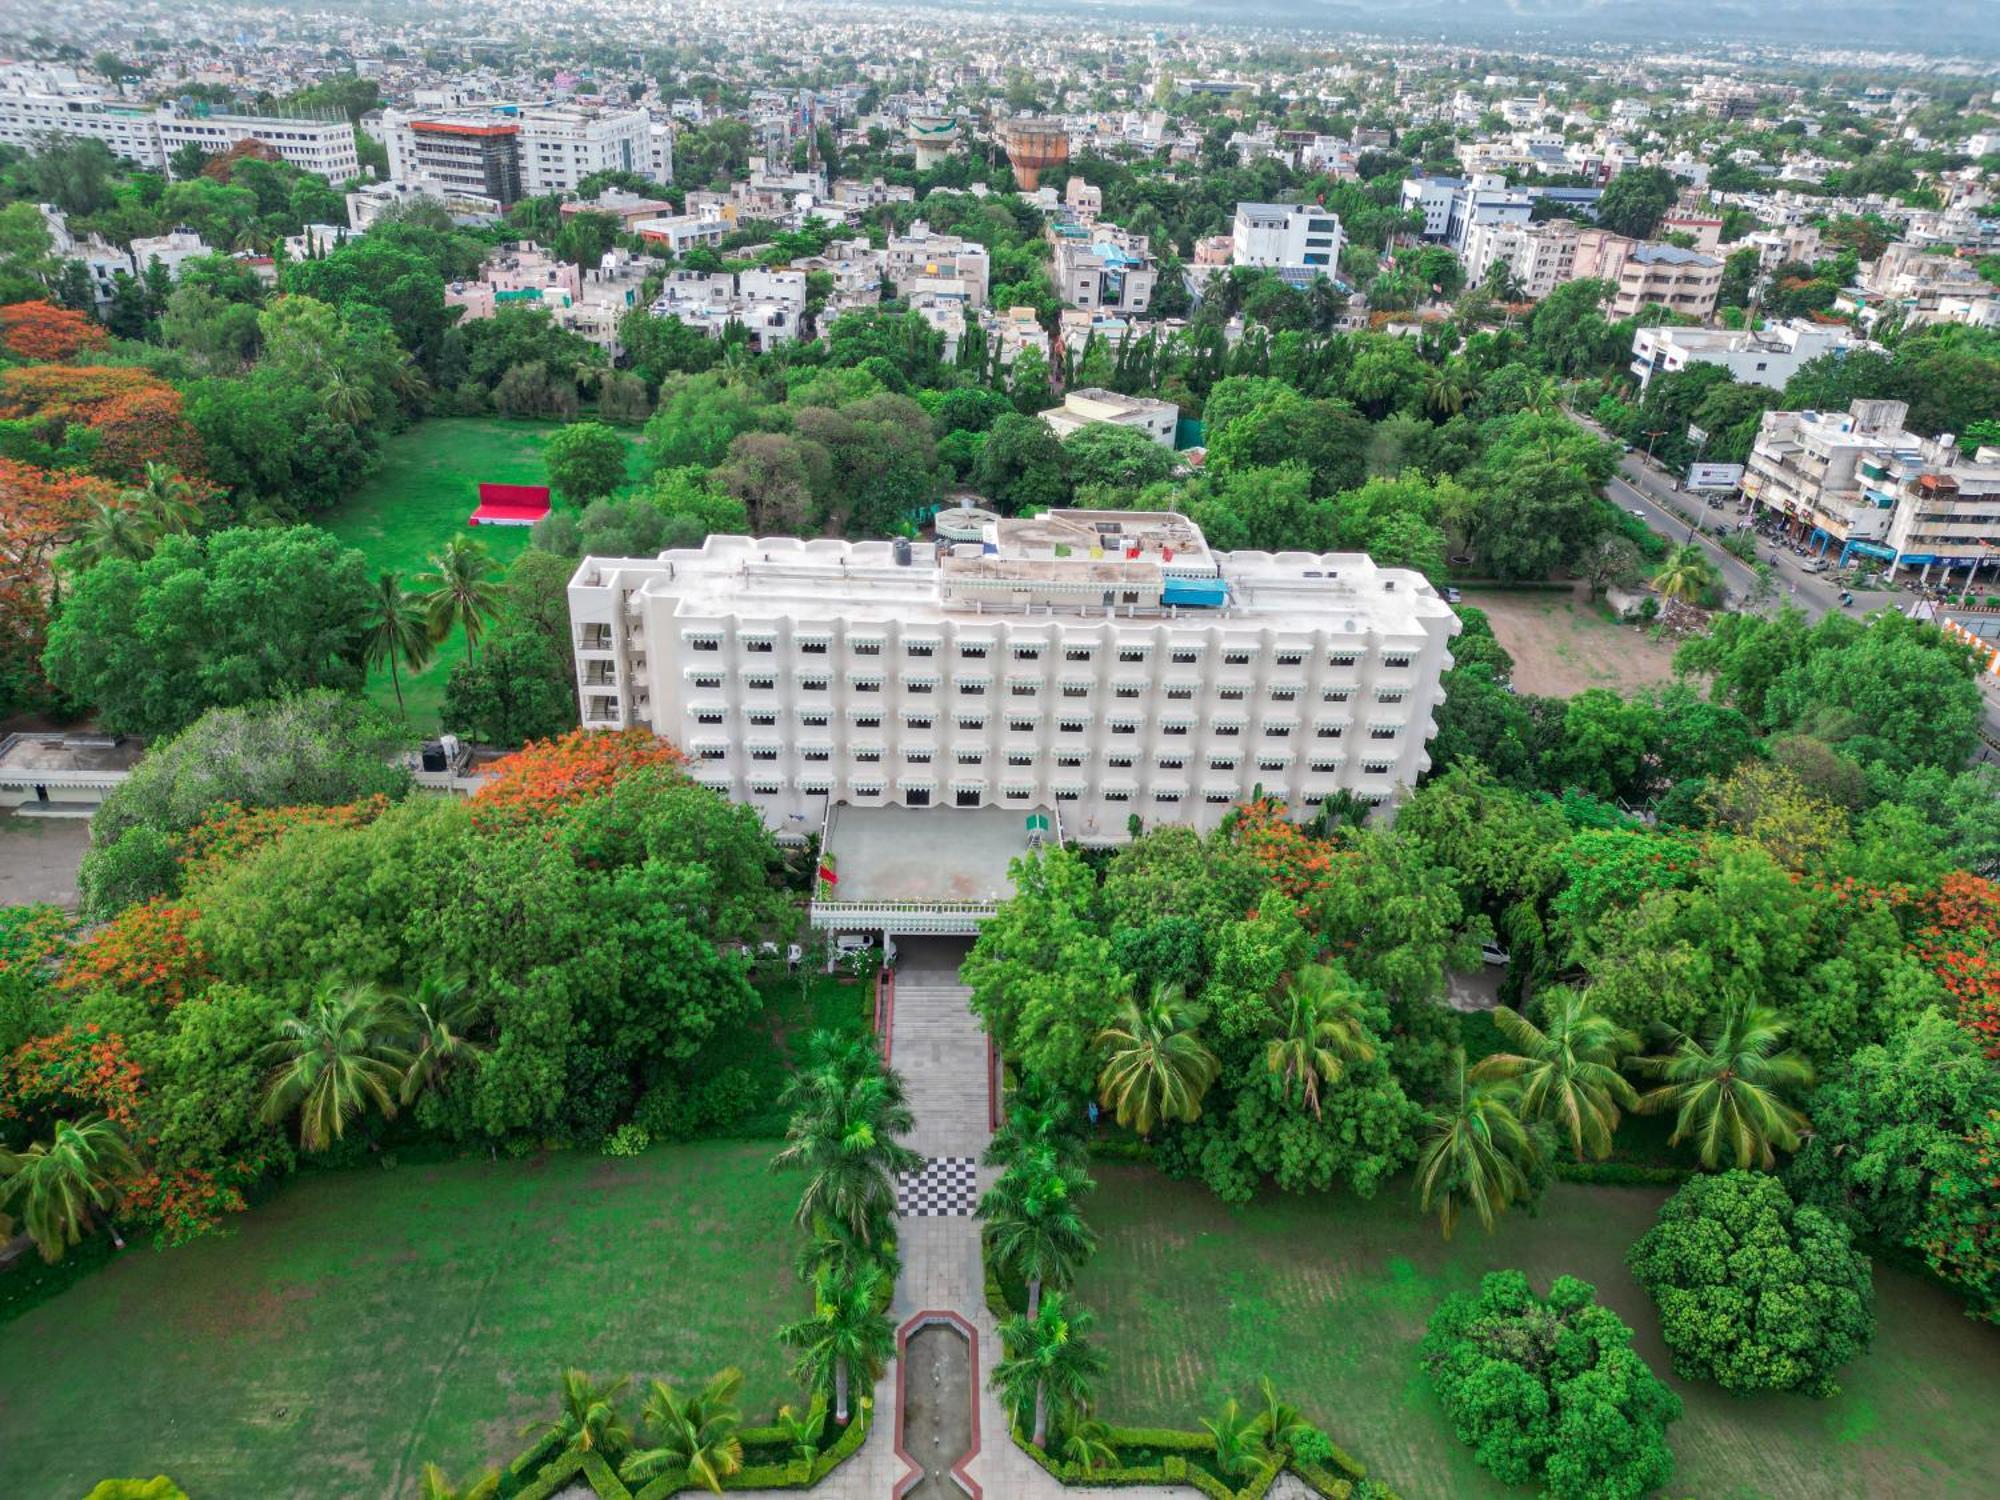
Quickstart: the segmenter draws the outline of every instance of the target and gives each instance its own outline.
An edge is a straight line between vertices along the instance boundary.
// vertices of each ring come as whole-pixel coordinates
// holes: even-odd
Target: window
[[[1219,689],[1218,696],[1221,701],[1228,702],[1240,702],[1245,700],[1245,690],[1240,687],[1228,687]]]
[[[1194,695],[1194,689],[1188,684],[1169,686],[1166,696],[1169,701],[1191,701]]]
[[[1226,651],[1222,659],[1225,666],[1246,666],[1250,664],[1251,656],[1250,652],[1239,650]]]
[[[1009,752],[1006,758],[1006,764],[1011,767],[1032,767],[1035,758],[1032,752],[1017,752]]]
[[[988,647],[985,643],[973,642],[961,643],[960,650],[961,659],[972,660],[984,660],[988,653]]]
[[[903,690],[909,694],[928,694],[932,692],[936,679],[919,677],[908,677],[903,680]]]
[[[744,682],[745,687],[754,690],[768,691],[775,688],[775,678],[768,674],[745,675]]]
[[[1066,734],[1082,734],[1085,730],[1085,721],[1078,719],[1065,719],[1058,722],[1059,731]]]
[[[1302,666],[1304,659],[1303,654],[1295,649],[1277,652],[1274,657],[1275,664],[1282,667],[1293,667]]]
[[[694,687],[699,690],[716,690],[722,688],[722,677],[713,675],[701,674],[693,677],[692,682]]]
[[[808,727],[826,727],[830,721],[830,715],[824,710],[804,710],[799,715],[801,724]]]
[[[1370,775],[1387,775],[1391,769],[1391,762],[1378,760],[1364,761],[1363,772]]]
[[[1179,803],[1183,794],[1177,789],[1162,789],[1154,793],[1154,802],[1166,804]]]
[[[957,683],[959,694],[967,696],[981,696],[986,692],[987,684],[984,679],[960,679]]]
[[[1238,763],[1236,756],[1213,756],[1208,761],[1209,770],[1224,772],[1234,771]]]
[[[1110,768],[1129,769],[1134,765],[1134,757],[1130,752],[1107,753],[1106,763]]]
[[[707,725],[721,725],[724,721],[726,716],[723,710],[710,708],[696,709],[694,716],[698,724]]]
[[[726,746],[711,744],[707,744],[700,747],[699,753],[701,759],[715,761],[725,758],[727,751]]]
[[[1008,719],[1008,728],[1011,733],[1033,733],[1038,722],[1033,716],[1013,716]]]
[[[1212,790],[1205,793],[1204,800],[1208,805],[1226,805],[1235,801],[1235,793],[1225,790]]]
[[[1382,689],[1377,691],[1376,697],[1378,702],[1389,704],[1401,703],[1405,696],[1404,691],[1400,689]]]
[[[905,644],[906,654],[912,658],[932,658],[935,653],[935,643],[926,641],[912,641]]]
[[[1093,659],[1093,649],[1088,647],[1070,647],[1065,650],[1065,661],[1087,663]]]
[[[1170,653],[1170,662],[1181,665],[1193,665],[1199,660],[1199,651],[1192,648],[1177,648]]]
[[[803,761],[810,763],[825,763],[830,761],[830,748],[826,746],[812,746],[801,749],[801,757]]]
[[[1127,700],[1136,700],[1142,695],[1142,688],[1139,684],[1121,683],[1115,686],[1114,693],[1116,698]]]
[[[1090,684],[1081,682],[1064,682],[1061,687],[1061,695],[1066,699],[1081,699],[1088,696],[1090,689]]]
[[[1039,684],[1031,681],[1016,680],[1010,684],[1009,692],[1011,696],[1022,698],[1034,697],[1038,694]]]
[[[1342,762],[1337,758],[1315,758],[1308,763],[1311,771],[1322,774],[1338,772]]]
[[[813,654],[824,655],[829,651],[829,643],[824,640],[800,640],[796,643],[798,651],[802,654]]]
[[[768,654],[773,652],[776,644],[769,638],[746,638],[743,642],[746,651],[753,653]]]
[[[979,749],[961,749],[956,752],[955,759],[957,764],[961,765],[976,766],[982,764],[984,759],[984,751]]]
[[[1358,658],[1356,654],[1349,652],[1338,652],[1330,655],[1328,659],[1329,666],[1339,668],[1351,668],[1356,665]]]
[[[1173,755],[1162,755],[1157,758],[1156,765],[1160,770],[1182,770],[1185,766],[1185,756],[1177,754]]]
[[[1384,740],[1395,738],[1398,732],[1397,726],[1391,725],[1377,725],[1371,727],[1370,733],[1371,739]]]
[[[1190,723],[1185,720],[1162,721],[1161,728],[1163,733],[1170,736],[1185,737],[1190,734]]]
[[[1383,655],[1382,664],[1384,668],[1408,668],[1412,662],[1412,657],[1406,653],[1401,653],[1390,655]]]
[[[1055,797],[1058,802],[1073,802],[1079,800],[1080,794],[1080,789],[1072,787],[1064,787],[1056,790]]]
[[[770,796],[779,794],[782,789],[782,781],[753,781],[750,788],[754,794]]]
[[[1016,645],[1013,650],[1013,658],[1019,661],[1037,661],[1042,654],[1040,645]]]
[[[1235,737],[1241,733],[1242,725],[1237,722],[1216,722],[1213,726],[1213,731],[1216,735],[1224,737]]]
[[[800,677],[800,686],[802,690],[812,692],[824,692],[828,690],[830,679],[823,675],[809,675]]]
[[[1257,766],[1260,771],[1273,772],[1281,772],[1288,766],[1288,757],[1280,755],[1260,755],[1257,760]]]
[[[954,794],[955,805],[962,808],[975,808],[980,805],[982,798],[981,792],[974,788],[956,788]]]
[[[1286,738],[1290,736],[1293,726],[1288,723],[1273,723],[1265,725],[1264,734],[1266,738]]]
[[[852,721],[855,727],[865,729],[875,729],[880,727],[882,723],[882,714],[878,711],[869,710],[852,714]]]
[[[1321,723],[1316,726],[1315,731],[1316,737],[1322,739],[1338,739],[1342,737],[1344,730],[1344,725],[1328,723]]]
[[[1290,702],[1295,701],[1298,695],[1298,689],[1294,686],[1275,686],[1271,689],[1270,697],[1273,702]]]
[[[957,727],[961,730],[973,732],[983,731],[985,724],[984,716],[962,713],[956,716]]]
[[[1136,735],[1138,728],[1138,722],[1131,720],[1112,720],[1110,727],[1113,735]]]
[[[753,709],[748,711],[746,716],[750,724],[759,727],[771,727],[776,724],[778,715],[773,709]]]
[[[883,752],[880,746],[858,747],[853,752],[853,758],[857,763],[872,764],[881,762]]]
[[[932,763],[932,752],[929,748],[915,747],[906,750],[904,758],[907,764],[916,765],[926,765]]]
[[[928,787],[909,787],[904,790],[905,805],[911,807],[927,807],[930,803],[932,790]]]
[[[907,728],[914,730],[929,730],[933,724],[933,716],[927,713],[906,713],[903,720]]]
[[[1145,662],[1148,654],[1147,649],[1140,647],[1129,647],[1119,649],[1117,660],[1121,663],[1132,664]]]
[[[851,653],[857,656],[870,657],[880,656],[882,649],[882,641],[873,639],[851,640],[849,646]]]
[[[712,636],[704,636],[702,637],[690,637],[689,642],[693,650],[709,652],[720,651],[720,638]]]
[[[753,761],[766,762],[775,762],[778,758],[779,753],[777,747],[765,745],[751,747],[750,756]]]
[[[879,693],[882,689],[882,679],[873,677],[855,678],[852,684],[857,693]]]
[[[1118,788],[1116,789],[1106,789],[1103,794],[1104,800],[1109,803],[1126,803],[1130,801],[1131,793],[1129,789]]]
[[[1351,695],[1351,690],[1344,688],[1334,688],[1324,691],[1322,696],[1324,702],[1337,704],[1349,702]]]
[[[1076,752],[1059,752],[1056,757],[1056,763],[1059,767],[1073,769],[1082,767],[1084,761],[1083,756]]]

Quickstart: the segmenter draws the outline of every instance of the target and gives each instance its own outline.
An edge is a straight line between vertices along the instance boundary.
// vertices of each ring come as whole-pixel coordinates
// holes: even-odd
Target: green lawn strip
[[[381,462],[361,487],[322,521],[327,530],[366,556],[371,576],[386,569],[400,573],[406,586],[428,569],[428,560],[450,537],[471,531],[504,568],[528,546],[529,531],[523,527],[466,527],[481,482],[544,484],[548,480],[541,456],[545,441],[561,424],[484,418],[439,418],[422,422],[385,440]],[[414,731],[435,733],[448,674],[466,656],[463,636],[455,632],[442,643],[434,661],[420,673],[403,673],[403,701]],[[387,669],[370,673],[369,697],[392,710],[397,702]],[[642,455],[635,432],[630,473],[638,479]]]
[[[0,1495],[79,1495],[104,1475],[172,1473],[192,1495],[409,1494],[426,1458],[457,1474],[510,1461],[528,1445],[519,1427],[551,1414],[561,1367],[693,1382],[730,1363],[745,1370],[744,1409],[750,1421],[767,1422],[779,1401],[795,1399],[774,1330],[799,1312],[789,1224],[798,1182],[769,1172],[766,1143],[719,1141],[655,1148],[639,1158],[615,1160],[582,1153],[321,1174],[303,1178],[219,1236],[162,1255],[137,1245],[111,1266],[0,1330]]]
[[[1171,1183],[1149,1168],[1099,1161],[1089,1215],[1103,1245],[1082,1276],[1077,1296],[1096,1311],[1110,1369],[1099,1389],[1099,1409],[1114,1423],[1192,1428],[1230,1394],[1249,1399],[1263,1373],[1377,1476],[1406,1495],[1509,1496],[1451,1435],[1417,1365],[1416,1344],[1440,1296],[1473,1287],[1488,1269],[1521,1267],[1539,1289],[1561,1272],[1583,1277],[1636,1330],[1638,1351],[1685,1399],[1688,1414],[1669,1430],[1678,1465],[1670,1493],[1726,1497],[1819,1494],[1978,1495],[2000,1468],[2000,1441],[1980,1418],[1979,1393],[2000,1387],[2000,1332],[1966,1319],[1960,1301],[1905,1271],[1877,1266],[1879,1333],[1873,1351],[1844,1371],[1842,1395],[1823,1403],[1789,1395],[1745,1399],[1673,1378],[1651,1303],[1623,1269],[1623,1252],[1653,1221],[1665,1189],[1553,1185],[1536,1216],[1511,1212],[1491,1238],[1467,1224],[1449,1244],[1415,1210],[1402,1180],[1368,1203],[1343,1195],[1297,1198],[1269,1195],[1238,1211],[1222,1206],[1198,1185]]]

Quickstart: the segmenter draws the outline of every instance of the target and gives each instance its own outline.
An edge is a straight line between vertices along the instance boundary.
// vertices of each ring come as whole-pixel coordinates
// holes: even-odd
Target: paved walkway
[[[899,1228],[902,1267],[890,1313],[899,1326],[920,1310],[950,1310],[962,1316],[978,1332],[979,1362],[972,1372],[979,1404],[980,1454],[966,1467],[987,1500],[1061,1500],[1071,1492],[1026,1456],[1011,1439],[1006,1414],[987,1382],[1000,1350],[995,1324],[985,1304],[978,1219],[969,1213],[901,1219]],[[897,976],[890,1062],[902,1075],[917,1123],[908,1143],[926,1157],[979,1157],[990,1133],[986,1036],[969,1007],[970,992],[952,972],[903,969]],[[841,1500],[890,1500],[906,1468],[894,1452],[896,1375],[893,1360],[875,1392],[877,1422],[862,1450],[811,1493]],[[1172,1500],[1200,1493],[1189,1486],[1120,1487],[1118,1500]],[[982,1192],[996,1172],[981,1166],[976,1179]],[[775,1500],[794,1492],[749,1492]]]

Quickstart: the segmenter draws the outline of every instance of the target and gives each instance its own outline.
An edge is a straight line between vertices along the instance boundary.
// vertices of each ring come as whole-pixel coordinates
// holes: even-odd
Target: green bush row
[[[1677,1166],[1651,1166],[1611,1161],[1601,1162],[1581,1162],[1557,1160],[1551,1163],[1552,1174],[1560,1180],[1583,1184],[1640,1186],[1677,1185],[1696,1175],[1693,1168]]]

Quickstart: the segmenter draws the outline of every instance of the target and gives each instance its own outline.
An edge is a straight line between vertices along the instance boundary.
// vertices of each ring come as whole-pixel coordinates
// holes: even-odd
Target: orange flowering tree
[[[181,865],[183,882],[192,885],[228,870],[257,851],[301,827],[358,828],[374,821],[391,805],[387,796],[377,795],[352,803],[330,806],[304,805],[245,809],[234,804],[225,807],[207,821],[179,836],[175,843],[175,854]]]
[[[0,345],[23,359],[42,361],[71,361],[83,352],[102,349],[110,343],[107,331],[84,313],[39,300],[0,305]]]
[[[81,995],[103,988],[170,1007],[178,1005],[201,988],[208,978],[207,958],[195,929],[200,913],[191,906],[173,903],[162,897],[127,908],[96,934],[76,946],[57,981],[60,991]]]
[[[1981,1041],[1989,1056],[2000,1060],[2000,957],[2000,889],[1992,882],[1962,871],[1947,875],[1935,893],[1917,903],[1911,951],[1936,975],[1953,1001],[1958,1023]]]
[[[97,503],[115,499],[113,485],[92,476],[53,472],[12,459],[0,458],[0,715],[34,706],[50,692],[41,662],[49,624],[52,559],[57,551],[72,540]]]
[[[538,822],[551,812],[610,789],[620,776],[645,766],[681,766],[685,759],[678,749],[644,729],[634,728],[613,734],[579,729],[557,738],[534,742],[494,764],[492,778],[474,795],[472,809],[476,824],[483,827],[519,826]]]
[[[129,1058],[123,1038],[94,1024],[67,1026],[24,1043],[8,1057],[0,1084],[0,1118],[31,1119],[58,1114],[100,1113],[129,1131],[137,1125],[142,1093],[142,1076],[138,1064]]]
[[[28,365],[0,371],[0,418],[31,420],[54,447],[72,424],[86,427],[98,437],[91,468],[109,478],[133,482],[143,479],[146,462],[159,461],[188,477],[202,474],[200,441],[183,416],[181,393],[166,381],[142,369],[98,366]]]
[[[1288,819],[1284,802],[1266,797],[1237,807],[1231,826],[1231,839],[1260,865],[1273,885],[1296,903],[1304,903],[1331,882],[1341,852],[1331,840],[1315,836]]]

